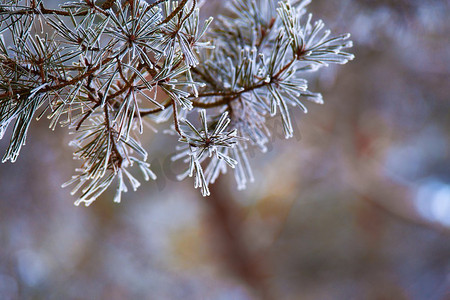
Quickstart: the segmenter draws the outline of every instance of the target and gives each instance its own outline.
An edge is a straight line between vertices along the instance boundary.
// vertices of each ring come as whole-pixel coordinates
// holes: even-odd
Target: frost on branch
[[[96,2],[85,0],[62,3],[58,9],[47,9],[45,1],[22,0],[18,1],[0,0],[0,139],[10,124],[13,128],[10,143],[3,160],[15,162],[25,141],[32,119],[48,116],[52,130],[58,125],[69,127],[73,137],[74,157],[81,162],[75,176],[64,185],[74,185],[73,193],[79,194],[76,204],[90,204],[112,185],[116,186],[115,202],[120,202],[122,193],[140,186],[139,177],[147,180],[156,178],[146,161],[149,155],[140,140],[146,122],[170,124],[180,141],[177,158],[188,163],[187,171],[179,177],[191,177],[204,196],[209,195],[208,186],[230,167],[233,171],[239,190],[255,179],[247,155],[247,148],[255,146],[264,152],[271,133],[265,124],[268,117],[279,117],[282,121],[285,137],[290,138],[294,135],[291,108],[296,107],[307,113],[305,100],[323,104],[322,95],[309,90],[303,75],[333,63],[343,64],[354,58],[345,49],[352,46],[348,34],[333,36],[321,20],[315,21],[305,12],[309,1],[265,0],[226,1],[228,11],[213,23],[211,18],[201,21],[197,1],[180,0],[142,1],[137,0]],[[194,121],[200,112],[200,127]]]
[[[228,154],[238,144],[239,138],[236,134],[237,130],[226,131],[230,121],[228,117],[228,113],[224,112],[216,123],[213,128],[209,129],[206,112],[203,108],[200,112],[200,122],[201,128],[197,129],[192,123],[185,119],[181,120],[183,125],[179,141],[184,144],[177,149],[181,152],[171,159],[176,160],[183,157],[189,164],[189,169],[178,177],[183,180],[186,176],[194,177],[195,182],[194,184],[195,188],[201,188],[202,196],[209,196],[209,192],[208,185],[216,180],[220,173],[226,173],[226,167],[235,168],[238,162]],[[207,164],[205,170],[203,170],[202,164]]]

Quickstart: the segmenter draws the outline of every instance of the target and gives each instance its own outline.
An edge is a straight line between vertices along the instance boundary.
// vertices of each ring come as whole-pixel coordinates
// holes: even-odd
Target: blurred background
[[[353,35],[355,60],[346,65],[321,70],[319,76],[311,80],[311,90],[323,92],[325,105],[308,104],[309,113],[304,115],[299,112],[296,119],[296,138],[289,140],[281,138],[281,124],[274,120],[268,125],[276,131],[267,154],[251,153],[256,181],[245,191],[236,191],[233,176],[224,176],[211,188],[212,196],[204,199],[192,186],[192,179],[177,183],[175,176],[179,170],[168,159],[175,143],[174,138],[155,135],[147,130],[147,148],[153,155],[152,168],[160,179],[145,184],[135,193],[124,194],[121,204],[113,204],[113,190],[89,207],[75,207],[69,189],[61,189],[60,185],[70,178],[77,162],[72,161],[66,128],[51,132],[45,120],[35,124],[17,162],[0,165],[0,299],[218,299],[222,300],[273,299],[450,299],[450,39],[450,2],[434,0],[348,0],[344,1],[314,0],[309,8],[316,18],[322,18],[333,33],[349,32]],[[204,6],[205,15],[217,15],[221,10],[221,1],[209,0]],[[7,146],[8,135],[0,143],[0,150],[3,154]]]

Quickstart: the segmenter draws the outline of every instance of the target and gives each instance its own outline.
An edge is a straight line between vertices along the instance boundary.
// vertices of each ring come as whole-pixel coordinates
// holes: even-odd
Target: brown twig
[[[167,23],[172,19],[184,8],[187,3],[188,0],[182,0],[175,10],[173,10],[171,14],[164,19],[159,25]]]
[[[174,125],[176,132],[181,136],[179,137],[184,137],[184,135],[181,130],[179,126],[179,123],[177,109],[177,105],[175,100],[172,100],[173,113]]]

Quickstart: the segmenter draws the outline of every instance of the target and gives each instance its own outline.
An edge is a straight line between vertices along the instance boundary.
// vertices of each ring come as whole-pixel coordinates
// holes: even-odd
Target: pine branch
[[[309,91],[303,75],[334,63],[343,64],[354,57],[344,49],[352,47],[348,34],[332,37],[321,21],[312,22],[312,16],[305,13],[308,1],[268,0],[230,0],[229,10],[211,26],[212,18],[201,21],[197,1],[158,0],[149,5],[144,0],[106,1],[99,5],[91,0],[62,3],[58,9],[48,9],[42,1],[22,1],[2,0],[0,4],[0,31],[4,33],[0,40],[0,139],[10,124],[14,125],[9,147],[3,160],[15,161],[26,139],[31,121],[39,110],[38,118],[47,114],[53,129],[59,124],[70,128],[74,137],[71,143],[75,148],[74,157],[82,161],[77,173],[68,183],[76,185],[73,191],[81,193],[76,203],[90,204],[115,182],[117,183],[115,202],[120,202],[122,193],[130,186],[135,190],[141,183],[129,172],[130,168],[137,166],[145,180],[156,179],[146,162],[148,154],[138,139],[144,132],[144,119],[158,123],[167,122],[179,139],[179,153],[173,158],[185,161],[188,169],[179,178],[194,177],[194,184],[205,196],[209,194],[208,186],[229,169],[233,169],[238,188],[242,189],[254,179],[246,152],[249,145],[255,145],[264,152],[271,133],[265,125],[267,117],[281,117],[286,139],[294,135],[290,111],[291,105],[307,111],[303,101],[323,102],[320,94]],[[200,117],[200,128],[190,121],[198,112]]]

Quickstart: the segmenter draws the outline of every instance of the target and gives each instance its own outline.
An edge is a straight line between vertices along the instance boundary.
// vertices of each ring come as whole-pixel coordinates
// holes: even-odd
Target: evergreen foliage
[[[343,50],[352,46],[348,34],[331,36],[321,20],[313,22],[305,7],[311,1],[265,0],[229,0],[227,13],[211,25],[212,18],[201,22],[197,0],[160,0],[150,3],[140,0],[94,2],[90,0],[63,3],[58,9],[49,9],[39,0],[14,1],[2,0],[0,6],[0,139],[9,125],[13,126],[11,139],[3,161],[15,161],[25,141],[32,119],[47,116],[53,129],[58,125],[69,127],[73,135],[74,157],[82,162],[73,178],[64,185],[74,185],[72,192],[80,194],[76,204],[90,204],[112,184],[117,184],[116,202],[120,202],[121,194],[131,188],[136,190],[140,184],[130,170],[137,166],[145,180],[156,178],[147,162],[148,154],[140,142],[146,122],[167,123],[180,140],[179,153],[172,159],[181,159],[187,163],[187,170],[180,178],[191,176],[204,196],[209,195],[208,185],[229,168],[233,169],[238,188],[243,188],[254,179],[245,150],[252,144],[265,151],[270,133],[265,124],[267,118],[275,116],[281,118],[286,139],[294,135],[289,107],[298,107],[306,113],[305,101],[323,102],[320,94],[308,90],[305,72],[315,71],[332,63],[343,64],[354,57]],[[194,121],[199,113],[199,125]]]

